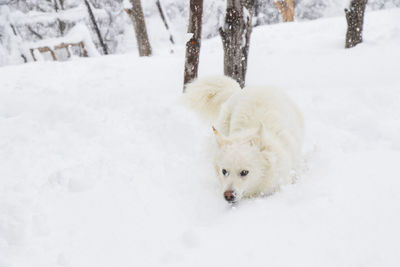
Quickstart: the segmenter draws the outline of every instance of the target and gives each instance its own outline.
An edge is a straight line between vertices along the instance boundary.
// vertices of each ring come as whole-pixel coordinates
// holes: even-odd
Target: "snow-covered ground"
[[[184,51],[182,47],[177,47],[174,54],[161,53],[151,58],[139,58],[134,54],[71,60],[63,63],[43,62],[0,68],[0,267],[175,266],[400,266],[400,36],[400,9],[366,13],[363,44],[349,50],[344,49],[345,22],[344,17],[255,28],[251,42],[247,84],[271,84],[281,86],[300,105],[308,128],[304,150],[305,166],[296,184],[290,185],[271,197],[244,201],[232,209],[222,198],[212,169],[209,148],[213,138],[210,128],[178,104],[182,86]],[[216,38],[203,43],[199,75],[220,74],[222,70],[222,50],[220,40]]]

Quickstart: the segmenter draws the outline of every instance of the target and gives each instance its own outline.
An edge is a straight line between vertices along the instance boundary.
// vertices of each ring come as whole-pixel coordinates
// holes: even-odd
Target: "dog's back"
[[[227,136],[240,133],[242,131],[252,129],[257,129],[261,122],[264,126],[265,130],[272,132],[278,136],[289,135],[296,139],[296,143],[301,143],[303,138],[303,118],[297,106],[291,100],[281,89],[273,87],[246,87],[241,91],[234,94],[222,105],[218,118],[215,124],[218,129]]]
[[[278,134],[284,134],[289,131],[300,144],[303,137],[303,119],[301,113],[297,107],[281,89],[273,87],[246,87],[241,91],[237,82],[230,78],[225,76],[214,76],[195,80],[187,86],[183,99],[189,107],[197,112],[211,124],[213,124],[226,136],[237,133],[244,130],[255,129],[262,123],[266,129]]]
[[[271,143],[274,139],[290,155],[291,167],[294,168],[298,163],[300,157],[304,131],[304,125],[303,118],[299,109],[293,102],[281,89],[273,87],[247,87],[235,94],[225,102],[220,111],[220,113],[215,125],[221,132],[227,136],[233,136],[257,129],[261,123],[264,127],[266,133]]]

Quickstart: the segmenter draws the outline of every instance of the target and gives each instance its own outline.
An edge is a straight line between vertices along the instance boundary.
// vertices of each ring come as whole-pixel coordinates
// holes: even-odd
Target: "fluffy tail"
[[[234,80],[228,77],[224,76],[217,76],[215,77],[209,77],[198,79],[194,81],[186,86],[186,90],[183,96],[183,101],[185,105],[186,105],[201,115],[203,118],[212,123],[217,119],[221,107],[223,103],[235,93],[240,91],[240,87],[238,83]]]

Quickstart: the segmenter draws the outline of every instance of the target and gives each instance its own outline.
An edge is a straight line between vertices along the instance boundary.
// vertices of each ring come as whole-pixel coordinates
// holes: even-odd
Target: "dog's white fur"
[[[199,79],[189,84],[186,88],[183,100],[187,105],[199,113],[215,127],[214,131],[218,147],[214,159],[215,167],[223,192],[230,190],[235,192],[237,199],[265,194],[268,195],[279,189],[280,186],[292,182],[294,170],[298,167],[301,155],[301,150],[303,139],[303,119],[300,111],[281,89],[270,87],[246,87],[242,91],[234,79],[222,76]],[[247,170],[248,174],[243,177],[239,173],[243,170]],[[226,175],[221,174],[223,169],[227,171]]]

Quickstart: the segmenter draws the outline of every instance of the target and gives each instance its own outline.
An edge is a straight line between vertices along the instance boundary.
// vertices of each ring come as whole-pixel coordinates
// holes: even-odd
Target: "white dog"
[[[251,197],[261,195],[270,195],[281,187],[279,186],[293,182],[294,171],[298,167],[301,155],[301,150],[303,138],[303,119],[299,110],[283,91],[276,88],[266,87],[247,87],[242,90],[233,79],[223,76],[199,79],[189,84],[184,95],[183,100],[186,104],[199,113],[212,124],[218,147],[214,160],[216,173],[222,188],[224,197],[229,202],[235,202],[245,197]]]

